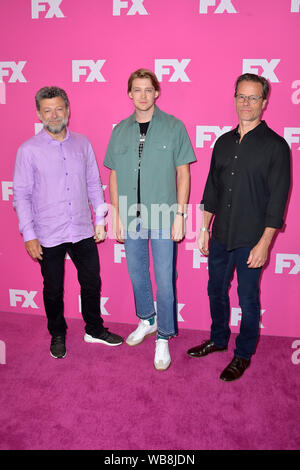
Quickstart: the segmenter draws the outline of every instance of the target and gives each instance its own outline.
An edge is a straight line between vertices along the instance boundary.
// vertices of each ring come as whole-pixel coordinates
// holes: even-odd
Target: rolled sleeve
[[[266,212],[265,225],[266,227],[281,228],[284,222],[284,213],[289,191],[290,183],[290,150],[288,145],[285,141],[281,140],[275,148],[272,158],[272,165],[270,169],[268,181],[268,187],[270,195]]]
[[[202,200],[201,199],[201,204],[204,210],[211,213],[215,214],[217,206],[217,199],[218,201],[217,192],[217,182],[216,184],[217,179],[215,173],[215,151],[213,151],[211,161],[210,168],[205,187]]]

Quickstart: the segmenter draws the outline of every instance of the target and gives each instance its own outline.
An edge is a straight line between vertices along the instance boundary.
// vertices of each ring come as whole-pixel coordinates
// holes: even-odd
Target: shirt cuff
[[[33,228],[26,228],[28,229],[24,229],[23,234],[23,238],[25,243],[26,242],[32,240],[37,239],[37,237]]]
[[[103,216],[96,216],[95,219],[95,225],[106,225],[105,217]]]

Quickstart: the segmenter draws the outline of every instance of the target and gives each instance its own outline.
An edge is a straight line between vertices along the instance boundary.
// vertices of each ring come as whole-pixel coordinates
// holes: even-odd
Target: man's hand
[[[96,243],[102,242],[105,240],[106,236],[106,234],[105,225],[95,225],[94,230],[95,228],[95,232],[94,239]]]
[[[249,268],[255,268],[262,267],[265,263],[268,257],[269,247],[274,236],[276,232],[276,228],[266,227],[262,236],[256,245],[251,249],[247,262]]]
[[[121,243],[124,243],[124,227],[122,222],[118,214],[115,214],[113,218],[113,234],[117,241]]]
[[[38,239],[35,239],[25,242],[25,247],[30,256],[35,260],[36,259],[42,260],[42,255],[43,253],[42,248],[40,244]]]
[[[250,252],[247,262],[249,268],[259,268],[263,266],[267,259],[268,255],[268,250],[269,244],[266,243],[260,240],[253,248]]]
[[[198,243],[198,247],[200,251],[204,256],[208,256],[209,252],[209,239],[210,239],[208,231],[201,231],[198,237],[197,241]]]
[[[183,216],[176,214],[172,228],[172,232],[171,237],[173,241],[178,242],[182,240],[184,238],[185,234],[185,220]]]

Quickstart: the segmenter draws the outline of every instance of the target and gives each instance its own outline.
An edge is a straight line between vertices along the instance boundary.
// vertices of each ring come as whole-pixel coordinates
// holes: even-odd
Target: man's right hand
[[[25,247],[30,256],[34,259],[37,259],[42,260],[42,255],[43,253],[42,248],[40,244],[38,239],[35,239],[25,242]]]

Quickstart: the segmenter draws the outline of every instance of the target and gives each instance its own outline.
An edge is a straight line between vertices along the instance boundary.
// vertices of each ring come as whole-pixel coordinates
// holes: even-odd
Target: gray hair
[[[64,101],[67,108],[69,108],[69,100],[67,95],[65,91],[58,87],[53,86],[49,87],[44,87],[40,89],[37,93],[35,97],[36,107],[37,111],[40,111],[40,101],[44,99],[51,99],[57,97],[62,97]]]
[[[243,81],[250,81],[254,82],[259,83],[262,85],[262,94],[263,100],[266,100],[268,96],[270,90],[270,86],[269,83],[265,77],[259,76],[255,74],[247,73],[240,75],[237,79],[235,85],[235,96],[236,96],[239,83]]]

